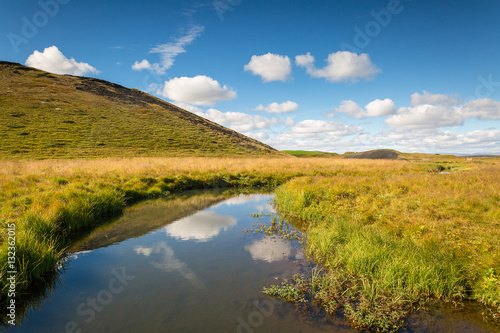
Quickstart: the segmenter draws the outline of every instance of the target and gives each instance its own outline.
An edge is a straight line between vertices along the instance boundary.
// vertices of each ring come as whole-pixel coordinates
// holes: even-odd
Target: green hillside
[[[0,159],[49,158],[159,156],[243,156],[278,155],[282,154],[269,146],[193,114],[155,97],[135,89],[130,89],[98,79],[65,75],[57,75],[11,62],[0,62]]]
[[[345,153],[343,156],[348,159],[402,159],[401,154],[401,153],[395,150],[389,149],[380,149],[376,150],[373,150],[364,152],[354,153]]]
[[[296,150],[283,150],[283,152],[293,156],[304,158],[311,158],[316,157],[327,158],[331,158],[339,156],[338,154],[318,151],[314,151]]]

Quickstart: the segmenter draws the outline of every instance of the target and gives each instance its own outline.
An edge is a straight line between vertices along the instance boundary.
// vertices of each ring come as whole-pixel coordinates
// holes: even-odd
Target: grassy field
[[[276,199],[281,212],[301,220],[301,224],[307,235],[307,253],[326,270],[323,274],[316,273],[311,280],[298,279],[293,283],[272,290],[271,294],[277,296],[289,293],[290,288],[307,291],[330,312],[342,309],[355,326],[366,329],[396,330],[401,326],[406,315],[423,302],[433,299],[440,299],[458,304],[464,300],[475,300],[487,306],[485,317],[498,321],[500,316],[500,165],[497,159],[495,163],[470,166],[463,164],[448,165],[444,163],[427,168],[428,173],[417,170],[389,173],[378,165],[372,169],[332,176],[303,177],[291,180],[276,190]]]
[[[283,152],[296,157],[305,158],[320,157],[324,158],[329,157],[335,157],[339,156],[339,155],[335,153],[331,153],[316,151],[293,150],[283,150]]]
[[[463,299],[475,299],[494,308],[499,300],[498,272],[500,268],[498,240],[500,163],[498,159],[476,159],[468,162],[465,158],[433,159],[422,161],[419,155],[412,160],[362,160],[334,158],[146,158],[73,159],[69,160],[22,160],[0,161],[0,220],[4,230],[0,239],[2,271],[2,298],[4,302],[8,285],[6,280],[7,262],[7,226],[14,223],[16,231],[17,291],[20,296],[35,280],[42,280],[51,274],[67,248],[72,245],[69,237],[79,230],[95,228],[103,221],[132,203],[147,198],[169,197],[173,193],[191,189],[235,187],[280,186],[277,191],[277,202],[282,211],[305,220],[301,223],[308,237],[308,254],[326,268],[327,274],[317,275],[315,288],[322,297],[331,297],[327,292],[319,292],[321,286],[328,286],[329,290],[344,290],[346,277],[350,277],[348,288],[351,302],[337,300],[356,325],[372,326],[366,315],[384,311],[387,304],[407,312],[410,305],[427,297],[449,299],[457,302]],[[361,296],[367,303],[359,302]]]
[[[246,156],[283,155],[269,146],[193,114],[136,89],[130,89],[105,81],[89,78],[54,74],[12,63],[0,62],[0,145],[0,159],[16,159],[83,158],[109,156]]]

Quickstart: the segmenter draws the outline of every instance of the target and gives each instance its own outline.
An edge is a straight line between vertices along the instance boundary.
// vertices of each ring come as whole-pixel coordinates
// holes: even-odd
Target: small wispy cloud
[[[193,42],[204,30],[204,26],[198,25],[192,25],[185,34],[177,38],[172,42],[159,45],[151,49],[149,53],[153,53],[160,54],[161,61],[158,63],[151,63],[147,60],[137,61],[132,65],[132,69],[138,71],[146,69],[150,70],[158,74],[165,74],[167,70],[173,66],[176,56],[186,52],[185,47]]]

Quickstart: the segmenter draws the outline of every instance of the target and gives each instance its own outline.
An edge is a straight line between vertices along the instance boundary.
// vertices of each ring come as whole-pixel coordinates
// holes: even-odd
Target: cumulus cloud
[[[295,57],[295,62],[297,66],[304,67],[309,75],[319,78],[325,78],[327,81],[334,82],[348,81],[355,82],[361,79],[369,80],[381,71],[381,70],[372,63],[368,54],[364,53],[360,54],[354,53],[347,51],[340,51],[329,54],[327,61],[327,65],[323,68],[319,69],[314,66],[315,58],[309,53]]]
[[[434,128],[446,126],[453,126],[462,125],[464,121],[464,117],[458,112],[456,108],[451,108],[444,106],[438,106],[427,104],[410,107],[403,107],[398,109],[397,113],[388,117],[384,122],[389,126],[404,130],[410,129],[427,128]]]
[[[285,122],[284,125],[287,126],[291,126],[295,125],[295,120],[291,117],[287,117]]]
[[[213,105],[217,102],[223,100],[231,100],[236,98],[237,92],[226,86],[222,86],[215,80],[209,77],[203,75],[199,75],[194,77],[184,77],[174,78],[168,81],[166,81],[163,88],[157,93],[176,102],[180,102],[197,105]]]
[[[366,112],[366,116],[371,117],[382,116],[394,113],[396,111],[396,107],[394,103],[391,99],[387,98],[383,100],[377,99],[369,103],[365,106]]]
[[[25,65],[58,74],[83,75],[90,73],[99,74],[100,72],[95,68],[87,63],[78,62],[73,58],[69,59],[63,55],[63,53],[55,46],[50,46],[52,47],[45,48],[43,52],[36,51],[27,58]]]
[[[244,71],[251,71],[253,75],[259,75],[264,82],[277,81],[286,81],[290,77],[291,73],[291,62],[289,57],[270,53],[260,56],[254,55],[252,56],[250,62],[244,66]]]
[[[485,130],[474,130],[470,132],[462,134],[449,131],[443,131],[439,129],[411,129],[403,132],[392,130],[384,130],[376,135],[367,137],[367,140],[384,147],[391,146],[403,151],[416,152],[472,153],[483,151],[489,153],[500,153],[500,149],[497,144],[500,140],[500,130],[495,129]]]
[[[315,58],[308,52],[307,54],[303,55],[299,55],[295,57],[295,62],[297,66],[308,67],[313,65],[315,60]]]
[[[336,107],[333,112],[345,113],[351,116],[358,118],[362,118],[365,113],[365,111],[355,102],[351,100],[346,100],[342,101],[340,106]],[[330,113],[326,115],[330,117],[335,115],[333,114],[335,113]]]
[[[253,116],[245,113],[235,112],[222,112],[218,110],[214,109],[209,109],[205,112],[195,112],[195,114],[215,122],[221,125],[225,125],[234,130],[240,132],[247,132],[252,130],[256,130],[269,128],[273,125],[279,124],[280,120],[276,118],[267,118],[257,115]]]
[[[445,127],[462,125],[466,119],[474,117],[483,120],[496,120],[500,119],[500,102],[487,98],[467,101],[465,104],[453,106],[441,99],[442,103],[437,105],[429,104],[422,104],[414,106],[399,108],[396,114],[390,116],[384,121],[387,125],[400,130]]]
[[[253,132],[246,132],[242,134],[259,141],[263,141],[269,139],[269,135],[267,133],[261,132],[251,133]]]
[[[345,125],[344,123],[337,121],[311,120],[304,120],[295,125],[291,128],[290,132],[294,137],[307,138],[313,138],[318,136],[318,135],[322,136],[326,135],[334,137],[346,136],[355,134],[361,131],[361,128],[353,125]]]
[[[458,94],[451,95],[437,94],[432,94],[426,91],[423,91],[422,95],[417,92],[411,95],[411,105],[413,106],[426,104],[439,105],[456,105],[461,102],[459,98]]]
[[[264,111],[270,113],[278,114],[296,111],[299,107],[299,105],[295,102],[289,101],[288,101],[281,103],[277,103],[275,102],[271,103],[266,106],[261,105],[257,106],[254,110],[260,111]]]
[[[186,52],[184,47],[192,43],[203,31],[204,27],[200,25],[192,25],[185,34],[177,38],[172,42],[159,45],[151,49],[149,53],[153,53],[160,54],[161,63],[152,63],[145,59],[140,62],[136,61],[132,66],[132,69],[138,71],[148,69],[158,74],[165,74],[166,71],[173,66],[175,58],[180,54]]]
[[[489,98],[480,98],[482,99],[471,100],[461,106],[460,110],[465,117],[476,117],[482,120],[500,120],[500,101],[496,101]]]
[[[137,61],[132,65],[132,69],[138,71],[146,69],[148,69],[158,73],[159,72],[161,72],[160,65],[161,64],[155,63],[156,64],[152,64],[147,60],[145,59],[140,62],[137,62]]]
[[[358,118],[372,117],[383,116],[391,114],[396,111],[396,107],[394,103],[391,99],[387,98],[383,100],[377,99],[369,103],[365,107],[365,109],[361,108],[358,104],[351,100],[342,101],[341,105],[335,108],[335,112],[345,113],[353,117]],[[327,115],[332,117],[334,113],[332,113]]]

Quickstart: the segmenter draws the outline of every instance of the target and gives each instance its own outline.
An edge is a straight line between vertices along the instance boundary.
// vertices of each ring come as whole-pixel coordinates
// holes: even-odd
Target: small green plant
[[[273,285],[267,288],[265,286],[262,291],[267,295],[273,297],[277,297],[286,301],[296,303],[302,303],[306,302],[305,298],[307,290],[307,284],[304,278],[300,277],[299,275],[295,275],[291,282],[282,282],[281,285]]]
[[[303,244],[305,240],[304,235],[290,224],[286,222],[278,215],[267,213],[266,216],[271,218],[270,223],[265,223],[259,222],[253,224],[252,229],[245,229],[245,232],[252,232],[256,234],[264,234],[268,236],[276,236],[290,241],[294,240],[298,240],[300,244]],[[260,212],[261,213],[252,213],[251,215],[252,217],[261,219],[264,213]]]

